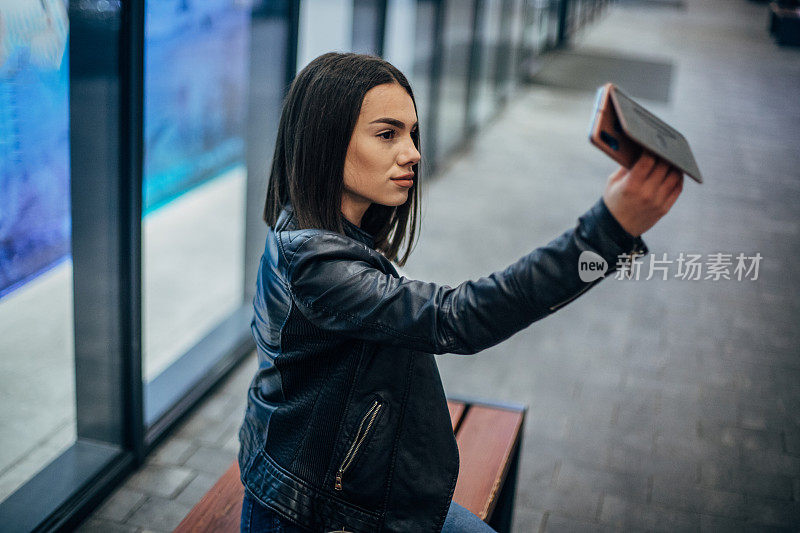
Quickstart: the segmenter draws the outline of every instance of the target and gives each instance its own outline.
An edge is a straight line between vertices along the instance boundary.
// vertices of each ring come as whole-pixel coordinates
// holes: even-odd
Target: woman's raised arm
[[[578,263],[581,252],[592,250],[607,262],[609,272],[614,270],[619,255],[646,252],[643,243],[626,232],[614,218],[602,200],[598,201],[581,219],[575,228],[565,232],[547,245],[534,250],[507,267],[488,276],[452,287],[397,277],[383,272],[359,243],[332,233],[312,234],[289,253],[288,279],[295,303],[306,318],[318,327],[366,340],[399,345],[432,353],[471,354],[496,344],[576,298],[599,281],[583,282],[579,276]]]

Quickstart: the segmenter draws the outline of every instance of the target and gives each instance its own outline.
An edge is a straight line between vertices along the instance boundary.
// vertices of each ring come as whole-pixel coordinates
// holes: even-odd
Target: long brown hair
[[[274,226],[284,205],[291,204],[300,227],[326,229],[345,234],[341,202],[344,189],[343,172],[347,150],[366,92],[375,86],[390,83],[397,83],[405,89],[416,106],[412,90],[405,76],[395,67],[379,57],[349,53],[328,53],[315,58],[297,75],[290,88],[283,105],[269,180],[263,217],[267,224]],[[399,206],[385,206],[373,202],[362,217],[361,228],[373,236],[376,249],[400,265],[405,264],[417,234],[419,222],[420,184],[419,163],[413,166],[416,177],[406,202]],[[419,151],[418,127],[412,138]],[[398,252],[405,240],[406,246],[401,257]]]

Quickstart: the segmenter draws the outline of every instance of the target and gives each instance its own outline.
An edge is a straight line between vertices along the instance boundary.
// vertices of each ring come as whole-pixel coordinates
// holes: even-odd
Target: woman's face
[[[412,140],[412,136],[417,130],[417,118],[412,99],[403,87],[396,83],[375,86],[366,93],[347,150],[344,167],[344,191],[342,199],[342,212],[350,222],[360,226],[362,215],[373,202],[388,206],[397,206],[405,203],[412,187],[416,186],[416,179],[411,167],[420,161],[421,157]]]

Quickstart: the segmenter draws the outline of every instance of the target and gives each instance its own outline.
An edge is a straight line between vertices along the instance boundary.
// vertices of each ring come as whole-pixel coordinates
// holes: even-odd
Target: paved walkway
[[[797,529],[800,519],[800,294],[793,282],[800,274],[800,220],[797,215],[800,196],[800,50],[777,49],[765,34],[767,7],[742,0],[693,0],[683,8],[619,4],[575,42],[572,53],[601,57],[590,65],[598,69],[621,60],[651,64],[671,86],[643,103],[687,134],[708,183],[687,182],[676,209],[645,237],[657,259],[676,260],[681,252],[700,254],[706,267],[713,253],[762,255],[757,280],[676,280],[677,264],[669,265],[669,280],[606,280],[573,304],[478,356],[442,356],[439,360],[448,393],[527,403],[529,407],[516,505],[515,531],[661,531]],[[585,141],[594,96],[578,83],[566,88],[552,84],[526,88],[474,143],[428,190],[422,238],[406,270],[413,277],[451,284],[496,271],[569,226],[600,194],[613,164]],[[235,457],[245,389],[255,364],[251,357],[84,525],[80,531],[170,531]]]

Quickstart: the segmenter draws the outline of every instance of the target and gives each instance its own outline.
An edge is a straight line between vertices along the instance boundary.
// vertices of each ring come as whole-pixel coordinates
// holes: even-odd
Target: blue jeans
[[[240,531],[244,533],[305,533],[305,530],[289,522],[273,511],[257,502],[246,490],[243,500]],[[495,531],[479,518],[468,510],[452,501],[441,533],[495,533]]]

